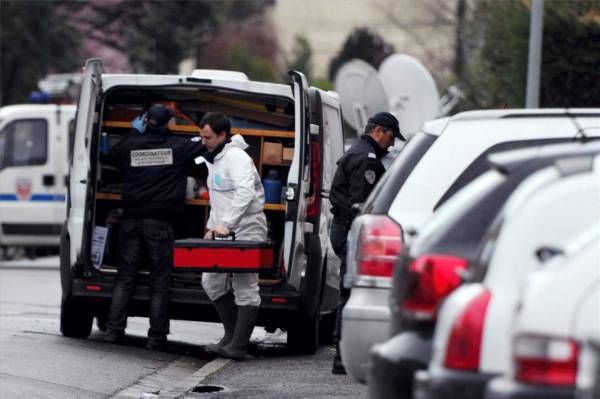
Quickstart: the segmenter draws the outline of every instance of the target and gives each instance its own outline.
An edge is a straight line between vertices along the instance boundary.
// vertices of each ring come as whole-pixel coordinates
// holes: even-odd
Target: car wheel
[[[91,333],[93,321],[93,314],[90,310],[88,304],[81,300],[70,297],[62,300],[61,305],[60,330],[64,336],[76,338],[87,338]]]
[[[287,336],[287,342],[288,352],[295,354],[302,354],[306,355],[315,353],[319,346],[319,324],[318,315],[312,317],[304,316],[296,318],[292,325],[288,327]]]

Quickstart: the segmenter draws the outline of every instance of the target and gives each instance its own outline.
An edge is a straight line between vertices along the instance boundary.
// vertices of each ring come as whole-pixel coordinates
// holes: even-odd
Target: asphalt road
[[[60,303],[60,283],[57,258],[0,262],[0,398],[114,398],[119,399],[134,398],[361,398],[366,396],[366,387],[353,383],[347,376],[335,376],[330,373],[333,346],[322,347],[315,356],[290,356],[286,352],[284,331],[267,335],[262,328],[255,329],[250,348],[251,359],[244,363],[211,358],[201,350],[205,344],[219,340],[223,327],[214,323],[172,321],[169,349],[164,352],[145,350],[144,345],[148,321],[144,318],[130,318],[127,329],[128,341],[126,345],[107,344],[102,341],[103,334],[95,328],[90,338],[85,340],[62,337],[59,331]]]

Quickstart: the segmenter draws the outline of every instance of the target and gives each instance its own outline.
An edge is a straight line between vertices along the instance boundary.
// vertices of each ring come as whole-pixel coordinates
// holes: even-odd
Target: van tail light
[[[437,315],[438,308],[442,301],[455,289],[460,285],[462,281],[459,272],[465,269],[468,265],[467,260],[459,257],[435,254],[423,256],[416,259],[410,264],[407,277],[407,292],[401,304],[402,313],[417,320],[435,320]]]
[[[555,386],[574,386],[576,382],[578,358],[578,345],[575,341],[563,338],[525,335],[516,338],[514,342],[513,353],[516,372],[516,379],[522,382],[536,384],[541,384]]]
[[[319,141],[316,140],[311,142],[311,173],[310,192],[306,201],[307,205],[306,210],[306,214],[307,218],[315,218],[319,215],[319,211],[321,199],[320,193],[321,191],[321,146]]]
[[[474,298],[469,303],[453,324],[449,340],[447,345],[444,363],[445,367],[452,369],[473,370],[479,370],[479,364],[482,338],[486,313],[491,298],[491,294],[489,290],[484,290]]]
[[[357,267],[357,277],[376,277],[391,278],[397,260],[401,253],[403,247],[402,234],[402,230],[400,226],[387,216],[381,215],[370,215],[370,217],[365,219],[360,231],[360,236],[357,243],[356,261]]]

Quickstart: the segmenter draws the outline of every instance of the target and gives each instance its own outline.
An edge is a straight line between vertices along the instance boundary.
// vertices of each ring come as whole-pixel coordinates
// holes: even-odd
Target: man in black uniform
[[[118,271],[108,317],[106,341],[115,343],[123,340],[126,326],[129,302],[135,290],[138,269],[144,258],[150,263],[150,326],[148,333],[147,349],[160,349],[165,346],[169,327],[168,309],[174,235],[172,224],[177,215],[183,212],[185,203],[187,171],[193,164],[193,160],[207,151],[200,141],[196,142],[170,134],[167,125],[171,117],[170,109],[160,105],[154,105],[147,111],[145,128],[137,117],[133,124],[134,129],[110,150],[106,161],[119,167],[123,175],[122,205],[123,213],[119,239],[120,249]]]
[[[333,221],[330,234],[331,244],[337,256],[341,259],[340,272],[340,290],[335,329],[333,338],[336,345],[336,353],[333,364],[332,373],[337,374],[345,374],[345,370],[341,361],[339,350],[339,344],[341,337],[341,326],[342,310],[350,295],[350,290],[343,286],[343,278],[346,272],[346,253],[347,237],[353,217],[352,205],[364,202],[385,171],[384,167],[380,160],[387,152],[389,147],[393,144],[395,138],[406,140],[400,132],[398,121],[390,112],[380,112],[370,118],[365,128],[365,132],[337,163],[337,169],[331,186],[330,199],[332,205]]]

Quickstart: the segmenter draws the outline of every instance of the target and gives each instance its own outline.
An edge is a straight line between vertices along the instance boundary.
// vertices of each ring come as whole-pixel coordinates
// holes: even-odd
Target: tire
[[[73,298],[62,299],[61,306],[60,329],[64,336],[76,338],[87,338],[91,333],[93,321],[93,313],[85,302],[81,300],[77,300]]]
[[[68,235],[67,228],[67,224],[65,220],[61,231],[60,242],[60,251],[59,255],[60,263],[60,275],[61,281],[62,295],[63,301],[71,296],[72,286],[72,280],[70,260],[70,241]]]
[[[318,314],[314,316],[300,316],[296,318],[292,325],[288,326],[287,337],[287,344],[288,352],[292,354],[309,355],[315,354],[319,346],[319,319]]]
[[[307,269],[301,285],[301,295],[303,310],[304,314],[311,316],[318,315],[321,301],[321,297],[323,282],[323,271],[321,245],[317,235],[310,234],[306,236]]]
[[[319,309],[321,296],[322,278],[321,251],[319,237],[316,235],[311,234],[306,236],[307,247],[306,251],[307,255],[307,270],[301,285],[301,291],[302,307],[298,315],[287,328],[287,340],[288,352],[295,354],[314,354],[317,350],[319,346],[319,319],[320,321]]]

